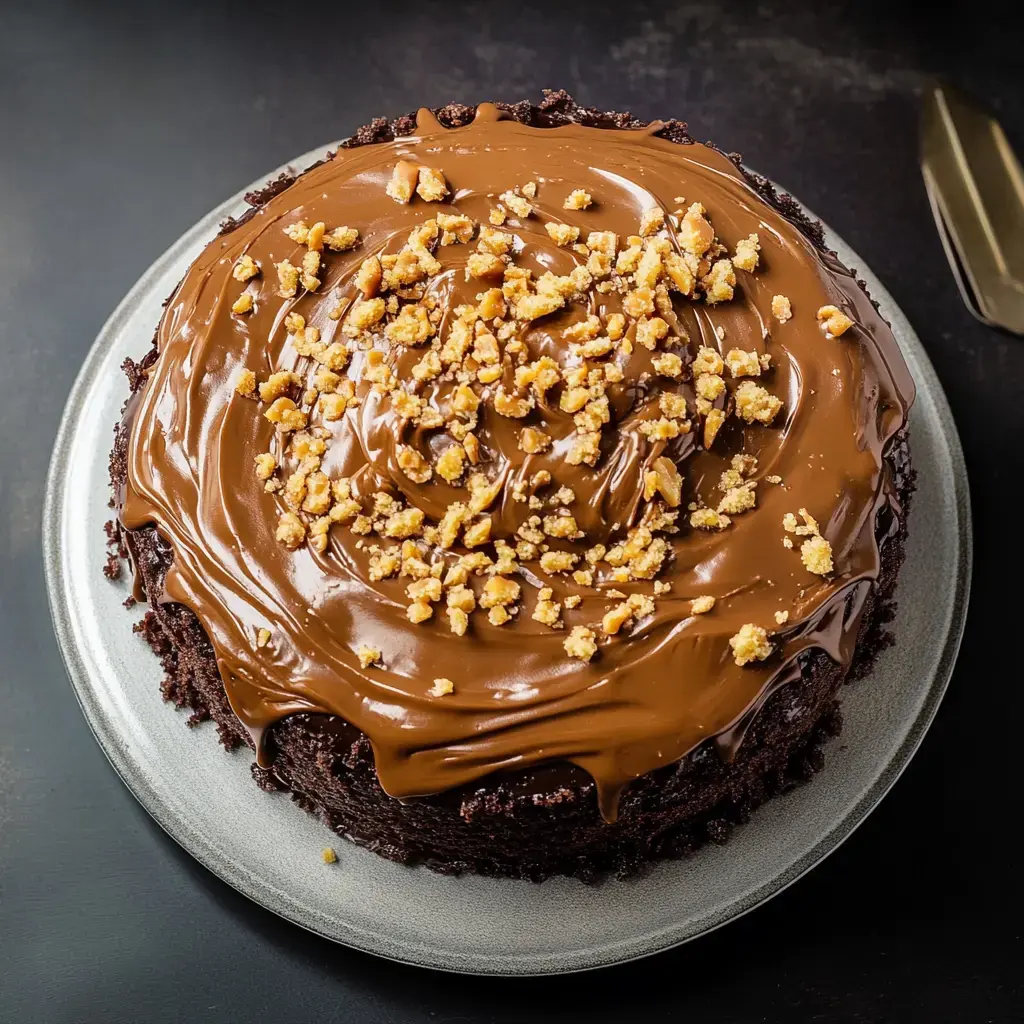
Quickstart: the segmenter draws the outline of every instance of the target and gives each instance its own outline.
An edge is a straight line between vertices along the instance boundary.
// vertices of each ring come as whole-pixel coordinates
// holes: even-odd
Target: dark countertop
[[[400,3],[365,9],[343,4],[16,4],[0,0],[0,787],[0,1022],[237,1021],[451,1022],[720,1020],[725,1021],[1007,1021],[1024,1019],[1023,875],[1002,821],[1019,808],[1020,742],[999,729],[1019,729],[1024,703],[1018,654],[1021,555],[1012,498],[1024,429],[1024,343],[975,323],[959,301],[928,213],[915,159],[918,96],[927,74],[942,73],[991,102],[1019,151],[1024,151],[1024,86],[1015,36],[991,5],[918,15],[918,5],[780,3],[663,5]],[[52,635],[43,584],[39,530],[45,472],[65,395],[101,323],[147,265],[208,209],[263,172],[375,116],[448,101],[536,97],[543,85],[565,86],[586,104],[687,118],[695,134],[735,149],[822,215],[871,265],[916,327],[936,365],[959,425],[971,479],[976,529],[976,563],[971,614],[957,672],[936,723],[904,777],[862,828],[828,861],[765,907],[692,945],[598,974],[511,982],[436,974],[383,962],[315,938],[256,907],[191,860],[152,822],[111,769],[77,708]]]

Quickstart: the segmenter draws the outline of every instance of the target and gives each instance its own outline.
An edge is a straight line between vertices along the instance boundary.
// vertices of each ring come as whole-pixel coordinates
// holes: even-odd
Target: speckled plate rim
[[[570,949],[502,949],[498,954],[446,948],[438,941],[416,942],[394,937],[395,921],[384,916],[371,928],[297,901],[287,889],[271,883],[212,838],[199,832],[158,790],[123,733],[121,721],[104,704],[86,658],[75,584],[69,575],[67,523],[78,506],[68,484],[71,456],[91,398],[103,381],[112,348],[119,343],[120,330],[185,253],[197,253],[226,217],[245,211],[243,196],[284,171],[294,172],[321,157],[332,146],[315,149],[242,190],[198,222],[146,271],[110,316],[89,353],[72,388],[56,440],[48,477],[43,516],[44,565],[54,628],[70,679],[88,724],[115,770],[158,824],[204,866],[257,903],[308,930],[352,947],[408,964],[461,973],[528,976],[586,970],[648,956],[696,938],[738,918],[782,891],[836,849],[871,812],[905,769],[933,719],[953,670],[966,618],[972,561],[971,511],[967,475],[957,431],[941,385],[913,329],[882,284],[831,230],[826,239],[848,266],[856,267],[890,323],[912,370],[919,392],[918,409],[927,404],[924,426],[949,471],[945,509],[955,551],[947,552],[950,589],[939,650],[926,677],[915,681],[921,692],[916,713],[904,723],[902,738],[857,800],[823,829],[816,842],[781,868],[697,918],[675,921],[646,933],[622,935],[613,941]],[[412,887],[437,878],[417,869],[401,869],[360,850],[370,871],[403,871]],[[668,871],[685,875],[693,860],[659,865],[650,875],[626,883],[642,894],[646,878],[658,876],[658,885],[665,885]],[[538,887],[518,882],[447,879],[447,884]],[[583,893],[600,914],[600,887],[580,887]],[[155,322],[146,337],[138,337],[134,353],[138,358],[147,348]],[[190,737],[182,728],[182,742],[211,743],[212,737]],[[738,847],[734,839],[715,855],[723,858]],[[223,772],[238,772],[238,764],[225,759]],[[580,885],[561,879],[540,887]],[[128,612],[114,629],[126,629],[131,618]],[[821,778],[796,792],[814,792]],[[106,480],[92,481],[106,496]],[[268,798],[245,780],[259,800]],[[897,594],[903,603],[914,598],[902,591]],[[923,425],[914,424],[911,443]],[[138,658],[154,659],[140,648]],[[768,807],[787,801],[789,796],[771,802]],[[289,811],[306,817],[296,806]]]

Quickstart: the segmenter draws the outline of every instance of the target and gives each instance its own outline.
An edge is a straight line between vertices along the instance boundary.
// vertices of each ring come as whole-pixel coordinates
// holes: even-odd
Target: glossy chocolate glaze
[[[816,646],[848,666],[865,598],[881,567],[875,526],[880,514],[903,515],[882,453],[906,421],[914,386],[890,331],[850,272],[822,253],[715,148],[660,139],[658,123],[637,130],[527,127],[483,103],[473,124],[447,130],[423,110],[415,135],[338,152],[207,246],[170,300],[157,334],[158,357],[130,416],[128,478],[120,514],[127,529],[153,522],[175,552],[164,597],[192,608],[210,635],[232,709],[256,740],[281,717],[305,710],[339,715],[370,737],[381,786],[399,799],[441,792],[504,769],[568,760],[595,778],[602,814],[611,819],[625,784],[712,739],[724,758],[733,755],[757,709],[777,686],[796,677],[796,655]],[[687,338],[690,357],[699,345],[770,353],[773,367],[760,381],[785,404],[772,426],[746,425],[731,415],[711,451],[703,451],[697,429],[669,443],[649,443],[639,430],[666,388],[693,399],[692,382],[653,377],[645,348],[619,358],[624,380],[608,390],[613,420],[595,468],[565,462],[573,424],[554,398],[522,421],[500,417],[484,402],[478,433],[488,476],[503,483],[492,510],[494,537],[509,539],[531,510],[512,495],[542,468],[576,493],[571,509],[586,537],[577,549],[618,540],[641,513],[642,476],[658,456],[670,455],[685,479],[683,502],[718,503],[718,477],[738,451],[757,456],[757,507],[713,534],[681,524],[658,580],[672,584],[651,615],[606,638],[589,664],[567,657],[562,640],[576,624],[595,628],[616,601],[607,591],[652,594],[651,581],[613,582],[599,573],[591,588],[524,564],[522,610],[500,627],[476,613],[466,636],[454,636],[442,614],[416,626],[406,618],[405,578],[370,582],[361,538],[335,525],[326,551],[288,550],[273,539],[284,503],[252,475],[254,455],[283,449],[259,407],[234,391],[233,380],[242,366],[263,379],[276,370],[312,371],[288,340],[283,318],[295,309],[330,342],[340,327],[326,312],[355,294],[354,275],[366,255],[400,250],[412,228],[440,212],[461,212],[484,224],[499,193],[531,180],[539,184],[533,217],[508,219],[520,266],[566,275],[582,259],[549,239],[545,220],[634,235],[643,210],[701,201],[728,252],[753,231],[761,238],[761,264],[754,274],[739,272],[735,299],[715,306],[676,297],[673,332]],[[436,519],[466,492],[437,478],[416,485],[397,466],[400,443],[434,456],[451,442],[444,429],[425,431],[399,418],[388,397],[359,384],[362,403],[333,424],[323,467],[330,477],[352,476],[358,498],[388,490]],[[282,229],[297,219],[358,227],[361,244],[350,252],[326,254],[323,286],[315,293],[280,299],[273,264],[303,255]],[[571,361],[561,332],[576,320],[619,310],[619,296],[590,294],[589,299],[519,328],[531,356]],[[833,549],[834,573],[813,576],[783,543],[782,516],[801,507],[813,514]],[[384,190],[398,159],[440,168],[452,189],[447,203],[394,203]],[[445,268],[429,285],[443,310],[474,300],[482,284],[462,274],[473,245],[450,245],[436,251]],[[745,622],[768,628],[776,652],[766,661],[737,667],[727,642]],[[584,598],[555,631],[530,617],[540,586]],[[829,302],[844,310],[856,324],[838,340],[824,335],[814,312]],[[522,424],[542,425],[555,439],[550,452],[526,456],[516,445]],[[423,350],[392,348],[378,339],[397,375],[405,378]],[[233,279],[231,269],[241,254],[251,255],[265,271],[246,286]],[[432,380],[418,393],[442,411],[454,384]],[[594,195],[594,205],[583,211],[562,210],[562,199],[577,187]],[[229,309],[244,286],[256,296],[256,312],[240,318]],[[382,650],[384,667],[362,668],[355,651],[363,644]],[[791,299],[794,317],[782,325],[770,313],[776,293]],[[690,600],[706,593],[717,599],[710,615],[690,615]],[[456,682],[453,694],[431,697],[431,680],[442,675]],[[366,353],[356,350],[346,373],[357,380]],[[265,648],[254,643],[260,627],[272,633]]]

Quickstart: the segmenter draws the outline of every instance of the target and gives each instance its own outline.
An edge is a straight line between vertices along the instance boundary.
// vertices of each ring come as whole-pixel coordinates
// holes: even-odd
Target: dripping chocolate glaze
[[[849,271],[822,254],[715,149],[658,138],[657,128],[528,127],[483,103],[471,125],[449,129],[421,110],[415,135],[339,151],[214,241],[199,255],[168,304],[157,335],[158,358],[131,417],[128,475],[120,519],[129,530],[152,522],[174,550],[163,598],[191,607],[209,633],[232,708],[257,742],[272,723],[297,711],[338,714],[370,737],[382,788],[401,799],[445,791],[502,770],[567,759],[593,776],[603,816],[614,819],[621,790],[634,778],[679,759],[706,740],[731,758],[756,711],[776,687],[797,678],[796,657],[814,646],[849,665],[865,598],[880,568],[875,516],[887,505],[902,514],[882,453],[905,422],[915,389],[891,333]],[[279,369],[310,370],[288,341],[283,318],[295,309],[331,343],[339,327],[326,312],[356,292],[352,277],[371,253],[398,252],[415,224],[452,209],[485,224],[499,193],[532,180],[538,184],[534,216],[503,225],[517,237],[517,265],[564,275],[582,258],[550,241],[543,223],[562,220],[583,229],[635,234],[643,210],[701,201],[728,251],[753,231],[761,238],[761,265],[753,275],[741,273],[734,301],[712,306],[676,298],[676,315],[693,355],[698,345],[770,353],[773,369],[759,381],[786,403],[772,427],[748,426],[731,416],[711,452],[700,451],[696,431],[664,447],[646,442],[638,425],[654,413],[662,384],[644,377],[651,354],[639,346],[624,363],[625,380],[609,390],[614,422],[596,468],[565,463],[573,420],[553,407],[536,411],[556,443],[541,456],[517,449],[518,422],[483,409],[478,436],[503,490],[492,510],[495,536],[509,538],[530,512],[511,492],[542,468],[577,493],[572,510],[590,545],[619,537],[636,514],[644,469],[659,455],[670,454],[686,480],[684,506],[699,496],[714,507],[719,476],[737,451],[757,455],[758,505],[717,534],[681,528],[659,578],[673,585],[650,617],[606,641],[589,665],[566,657],[562,641],[575,624],[595,627],[613,603],[606,590],[651,593],[651,583],[596,582],[590,589],[524,566],[522,610],[501,628],[477,612],[465,637],[450,634],[443,613],[418,626],[406,619],[405,578],[371,582],[357,536],[335,525],[326,552],[287,550],[273,539],[282,498],[265,492],[252,471],[255,454],[281,451],[259,405],[234,393],[234,375],[245,366],[262,379]],[[422,433],[401,422],[387,398],[360,387],[364,402],[333,424],[323,467],[330,477],[352,476],[359,496],[387,489],[436,519],[466,492],[439,480],[416,485],[397,468],[399,443],[435,454],[448,442],[443,430]],[[278,298],[274,263],[303,254],[282,230],[298,219],[359,228],[359,247],[326,257],[321,290],[292,299]],[[801,507],[816,517],[832,546],[836,572],[828,578],[811,575],[783,541],[782,516]],[[617,295],[593,297],[522,328],[531,356],[565,360],[564,328],[578,319],[619,309]],[[440,168],[450,184],[449,202],[396,204],[384,190],[398,159]],[[482,284],[463,280],[471,243],[437,250],[445,268],[430,287],[446,311],[474,300]],[[727,642],[748,621],[776,631],[770,660],[739,668]],[[556,631],[530,618],[539,585],[584,598]],[[243,287],[230,274],[240,255],[252,255],[264,272],[250,283],[257,311],[233,318],[229,308]],[[826,302],[843,308],[857,325],[837,340],[824,336],[814,314]],[[562,210],[564,196],[580,187],[595,198],[585,211]],[[355,652],[362,644],[382,650],[384,666],[364,670]],[[412,348],[388,355],[401,378],[424,350]],[[791,299],[794,317],[781,325],[770,314],[776,293]],[[452,385],[433,382],[419,393],[440,409]],[[688,602],[707,593],[718,599],[710,615],[691,616]],[[454,680],[454,693],[438,699],[427,692],[439,675]],[[691,384],[660,380],[692,400]],[[356,378],[365,354],[356,350],[348,374]],[[260,627],[272,633],[267,647],[254,645]],[[789,611],[787,624],[776,628],[774,612]]]

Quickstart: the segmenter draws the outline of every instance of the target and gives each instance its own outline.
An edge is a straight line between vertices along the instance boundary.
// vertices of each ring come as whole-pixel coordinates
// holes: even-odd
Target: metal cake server
[[[961,93],[945,85],[933,85],[924,102],[921,138],[921,167],[926,189],[942,242],[962,296],[971,312],[985,323],[1024,336],[1024,173],[1000,125],[991,115]]]

